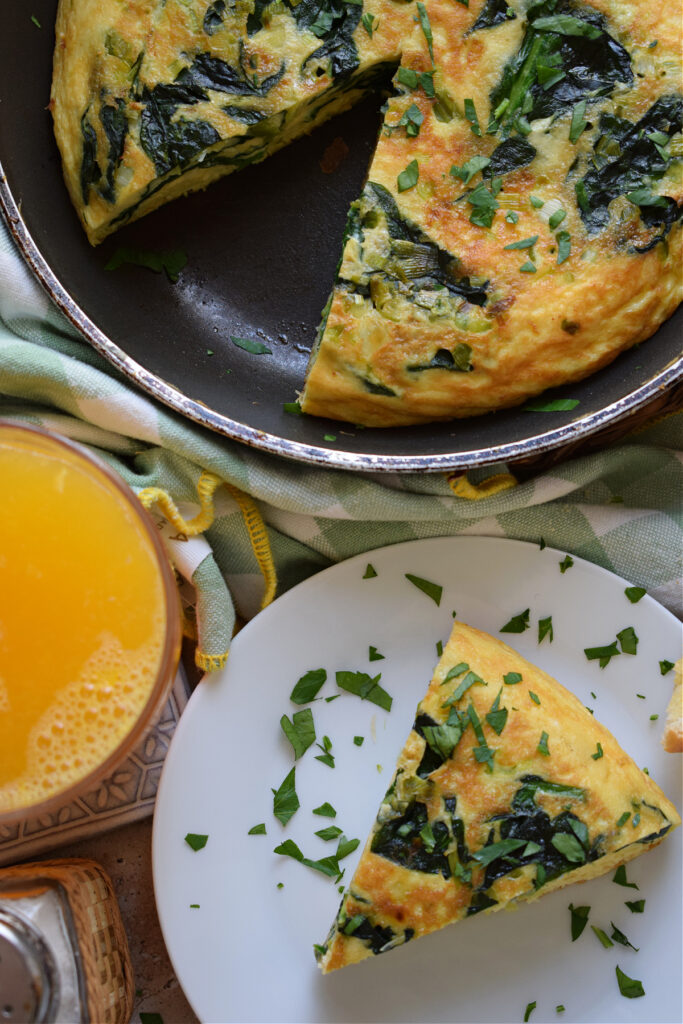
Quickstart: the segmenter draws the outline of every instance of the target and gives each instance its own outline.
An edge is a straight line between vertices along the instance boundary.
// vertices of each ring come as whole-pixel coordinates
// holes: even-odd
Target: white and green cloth
[[[95,449],[139,493],[151,487],[163,489],[175,501],[186,521],[199,513],[198,484],[207,471],[231,486],[215,490],[213,519],[202,535],[183,541],[167,539],[175,566],[192,583],[199,633],[199,648],[209,658],[219,659],[229,646],[237,614],[246,620],[257,612],[264,594],[263,560],[258,561],[246,516],[234,496],[242,492],[251,497],[265,524],[280,593],[331,563],[372,548],[414,538],[467,534],[498,536],[537,541],[604,566],[641,587],[673,611],[680,613],[680,574],[683,473],[681,462],[683,414],[673,416],[599,452],[561,463],[535,478],[476,501],[457,495],[444,474],[360,474],[299,464],[254,450],[193,424],[137,390],[79,337],[31,277],[0,220],[0,417],[44,426]],[[473,484],[514,467],[500,466],[468,474]]]

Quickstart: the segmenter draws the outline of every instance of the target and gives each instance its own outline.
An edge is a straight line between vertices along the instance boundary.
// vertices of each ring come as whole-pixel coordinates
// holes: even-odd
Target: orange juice
[[[154,527],[125,486],[74,447],[44,435],[0,424],[0,814],[38,805],[74,787],[111,760],[147,709],[162,669],[170,680],[168,620],[175,614],[175,603],[169,608],[168,572]],[[177,647],[177,630],[174,624],[172,646]]]

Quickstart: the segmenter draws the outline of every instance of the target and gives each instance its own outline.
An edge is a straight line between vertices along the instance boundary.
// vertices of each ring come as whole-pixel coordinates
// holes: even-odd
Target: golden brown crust
[[[443,723],[454,705],[467,723],[452,753],[428,772],[417,773],[429,745],[415,726],[397,762],[397,772],[379,813],[320,961],[324,973],[384,950],[372,948],[369,926],[392,931],[387,948],[461,920],[476,909],[494,910],[603,874],[654,846],[681,820],[674,806],[573,694],[496,638],[457,622],[427,692],[417,710],[416,723]],[[517,864],[500,861],[492,879],[487,875],[486,863],[477,859],[488,846],[514,835],[533,845]],[[424,833],[415,826],[417,808],[436,836],[438,828],[450,830],[444,861],[425,862]],[[569,859],[557,858],[553,828],[571,835]],[[506,721],[498,735],[489,718],[493,706],[507,709]],[[456,700],[446,703],[472,672],[478,677]],[[482,755],[482,735],[489,750],[491,771]],[[392,822],[406,829],[405,849]],[[460,667],[453,679],[446,678],[455,665]],[[387,846],[387,821],[391,829],[392,842]],[[463,831],[457,841],[456,815]],[[568,841],[561,835],[559,849]],[[472,724],[472,714],[482,733]]]

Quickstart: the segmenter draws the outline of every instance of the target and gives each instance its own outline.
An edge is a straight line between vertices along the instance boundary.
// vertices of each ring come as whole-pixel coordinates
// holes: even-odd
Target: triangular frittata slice
[[[573,694],[501,641],[457,622],[426,694],[418,706],[414,726],[399,757],[394,778],[384,798],[359,863],[325,944],[316,950],[323,973],[385,951],[481,911],[496,910],[519,900],[530,900],[564,886],[601,875],[659,843],[681,820],[674,806]]]

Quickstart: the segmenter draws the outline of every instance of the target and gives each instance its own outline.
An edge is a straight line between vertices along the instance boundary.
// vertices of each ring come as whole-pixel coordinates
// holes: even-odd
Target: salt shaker
[[[74,1024],[127,1024],[132,1013],[133,995],[133,976],[128,945],[111,881],[97,862],[83,859],[62,859],[21,865],[0,870],[0,1023],[9,1024],[51,1024],[56,1021]]]

